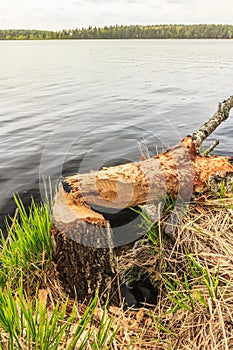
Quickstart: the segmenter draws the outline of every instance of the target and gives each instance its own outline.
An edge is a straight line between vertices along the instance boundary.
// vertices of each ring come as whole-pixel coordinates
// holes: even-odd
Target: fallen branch
[[[168,195],[176,197],[178,193],[184,196],[190,191],[190,185],[187,190],[188,185],[193,179],[194,191],[198,191],[206,189],[206,185],[210,176],[216,173],[220,173],[224,176],[228,171],[232,171],[232,167],[227,157],[200,157],[198,154],[198,149],[202,143],[222,122],[228,118],[230,110],[233,106],[233,96],[220,104],[218,110],[210,120],[204,124],[201,128],[190,136],[185,138],[178,146],[154,157],[137,163],[130,163],[114,167],[104,168],[98,171],[93,171],[87,174],[80,174],[69,177],[66,180],[71,187],[73,196],[77,199],[78,198],[92,206],[97,205],[105,207],[110,207],[122,209],[127,207],[141,205],[151,201],[161,199],[161,196]]]

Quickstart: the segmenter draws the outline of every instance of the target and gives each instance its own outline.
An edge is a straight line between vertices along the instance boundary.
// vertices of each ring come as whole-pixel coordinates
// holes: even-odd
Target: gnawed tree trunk
[[[168,195],[175,199],[178,197],[185,201],[189,201],[193,193],[208,191],[211,185],[217,177],[218,184],[225,179],[232,184],[233,167],[228,157],[212,156],[203,156],[199,154],[198,150],[202,143],[216,128],[220,123],[228,118],[230,110],[233,106],[233,95],[229,99],[220,104],[218,110],[213,117],[191,136],[187,136],[174,148],[147,160],[106,168],[86,174],[78,174],[65,179],[71,189],[71,193],[65,193],[61,186],[56,196],[53,215],[54,219],[54,227],[52,231],[52,235],[54,242],[54,258],[57,264],[60,277],[69,293],[76,296],[81,300],[89,299],[93,297],[97,288],[105,301],[108,292],[111,296],[111,302],[115,304],[119,302],[119,283],[117,275],[117,260],[116,256],[120,249],[115,247],[118,245],[109,222],[97,211],[99,207],[114,208],[120,210],[131,207],[153,203],[157,204],[165,201]],[[125,244],[127,250],[130,245]]]
[[[202,156],[197,153],[192,136],[187,136],[179,145],[164,153],[143,161],[135,163],[131,163],[103,169],[98,171],[94,171],[89,174],[80,174],[69,177],[66,180],[72,188],[72,198],[78,201],[80,199],[92,206],[98,206],[121,209],[129,207],[133,207],[154,201],[159,200],[165,196],[169,195],[175,198],[179,193],[184,198],[190,195],[190,191],[198,192],[202,192],[208,189],[208,181],[211,176],[218,174],[223,177],[229,172],[233,172],[233,167],[228,157],[216,156]]]
[[[100,214],[93,211],[83,203],[79,203],[63,190],[61,185],[56,195],[55,204],[53,210],[54,222],[54,226],[52,230],[53,246],[53,251],[54,257],[60,277],[67,291],[72,297],[76,297],[80,300],[90,300],[98,290],[104,301],[111,294],[111,302],[115,304],[119,303],[118,283],[116,265],[116,259],[113,253],[112,232],[109,222]]]

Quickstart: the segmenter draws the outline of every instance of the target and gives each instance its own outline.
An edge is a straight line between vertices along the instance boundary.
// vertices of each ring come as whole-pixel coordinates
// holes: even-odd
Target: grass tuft
[[[32,279],[30,285],[34,283],[34,276],[38,270],[39,275],[51,263],[52,257],[52,247],[50,235],[50,230],[52,225],[52,221],[50,216],[48,207],[42,203],[35,203],[33,199],[32,200],[30,208],[26,209],[19,197],[15,196],[14,198],[17,206],[16,217],[7,219],[6,224],[8,235],[6,238],[1,233],[1,240],[3,248],[0,255],[3,268],[0,272],[1,280],[3,280],[3,274],[8,275],[7,279],[11,278],[12,282],[16,280],[16,284],[21,275],[21,274],[30,281],[31,277]]]

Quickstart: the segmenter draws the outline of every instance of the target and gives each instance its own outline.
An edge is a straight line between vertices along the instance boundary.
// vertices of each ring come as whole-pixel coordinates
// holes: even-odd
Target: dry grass
[[[158,304],[152,309],[141,309],[137,311],[119,311],[118,320],[121,326],[117,345],[117,349],[127,349],[127,344],[134,340],[133,349],[156,349],[219,350],[233,348],[233,205],[233,200],[228,198],[221,200],[209,200],[202,203],[195,203],[191,204],[187,213],[179,226],[171,232],[170,237],[166,237],[161,233],[165,223],[160,224],[159,250],[157,255],[153,255],[151,249],[148,245],[143,250],[139,247],[123,259],[124,263],[137,265],[149,272],[151,282],[156,279],[156,285],[160,280]],[[168,286],[167,281],[171,283],[175,289],[174,291]]]

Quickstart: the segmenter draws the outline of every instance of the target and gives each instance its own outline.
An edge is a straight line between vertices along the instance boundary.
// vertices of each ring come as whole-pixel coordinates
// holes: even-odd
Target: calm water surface
[[[192,133],[215,112],[218,103],[233,94],[233,41],[217,40],[124,40],[91,41],[15,41],[0,42],[0,164],[0,204],[1,224],[5,214],[13,211],[12,192],[18,192],[27,201],[31,194],[38,199],[40,194],[39,185],[41,176],[50,175],[54,181],[62,175],[99,168],[103,165],[139,159],[138,144],[145,139],[152,153],[156,152],[156,146],[171,146],[187,134]],[[233,155],[232,144],[233,116],[210,137],[209,143],[218,137],[221,143],[216,150],[219,154]]]

